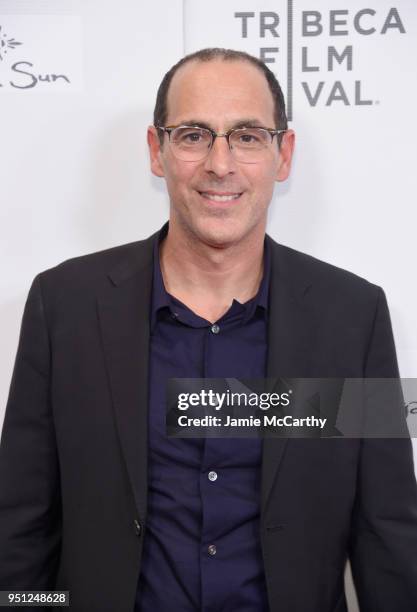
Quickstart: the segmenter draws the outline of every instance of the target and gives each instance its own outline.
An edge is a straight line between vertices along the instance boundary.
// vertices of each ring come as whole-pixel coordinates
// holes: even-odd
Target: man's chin
[[[207,219],[196,225],[195,231],[196,237],[203,243],[209,246],[219,248],[225,248],[241,240],[244,235],[243,230],[230,220],[221,219],[215,220],[212,219],[208,220]]]

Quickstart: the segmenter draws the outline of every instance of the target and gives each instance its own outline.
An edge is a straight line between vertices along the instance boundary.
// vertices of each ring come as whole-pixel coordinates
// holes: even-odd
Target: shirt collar
[[[263,277],[258,291],[257,298],[257,305],[262,307],[266,311],[268,310],[269,288],[271,272],[271,247],[268,241],[264,239],[264,264]]]
[[[159,249],[161,243],[168,233],[169,223],[167,222],[161,229],[154,243],[153,252],[153,282],[152,297],[151,320],[151,331],[152,333],[157,321],[158,312],[164,309],[171,309],[172,305],[171,297],[167,292],[164,285],[160,264]],[[259,306],[266,314],[268,310],[269,289],[271,270],[271,248],[269,243],[266,239],[264,242],[264,264],[263,277],[257,295],[246,303],[247,307],[243,322],[246,322],[255,312]]]
[[[159,247],[162,241],[167,235],[169,226],[167,221],[161,229],[154,243],[153,250],[153,282],[152,297],[151,320],[151,331],[153,331],[157,320],[157,315],[160,310],[166,308],[170,309],[170,299],[169,295],[166,291],[163,280],[160,264],[159,251]]]

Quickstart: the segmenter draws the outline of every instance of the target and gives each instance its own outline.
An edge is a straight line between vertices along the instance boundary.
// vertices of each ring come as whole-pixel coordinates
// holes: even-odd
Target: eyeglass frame
[[[213,146],[216,138],[220,137],[224,137],[226,138],[229,150],[233,155],[229,138],[232,133],[239,130],[252,129],[261,129],[269,133],[271,137],[271,145],[276,134],[278,140],[279,135],[288,131],[288,129],[284,129],[278,130],[261,126],[244,126],[232,128],[226,132],[222,133],[219,133],[209,127],[196,124],[192,125],[182,124],[172,126],[154,126],[155,128],[163,131],[163,132],[168,134],[169,141],[171,144],[171,132],[180,127],[189,128],[204,129],[210,133],[212,137],[211,145],[207,150],[206,155],[197,161],[201,161],[207,157]],[[280,146],[279,141],[277,146]]]

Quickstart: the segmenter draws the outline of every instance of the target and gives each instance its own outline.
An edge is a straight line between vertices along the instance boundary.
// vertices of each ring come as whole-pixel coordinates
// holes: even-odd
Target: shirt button
[[[216,554],[217,550],[216,546],[214,545],[209,545],[208,548],[208,553],[212,556],[214,556]]]
[[[140,536],[141,532],[141,526],[138,520],[136,518],[134,521],[134,530],[136,535],[139,536]]]
[[[211,327],[211,330],[213,334],[218,334],[220,330],[220,329],[219,325],[215,324],[214,323]]]
[[[215,471],[211,471],[208,473],[208,477],[210,481],[214,481],[216,480],[218,476],[216,472]]]

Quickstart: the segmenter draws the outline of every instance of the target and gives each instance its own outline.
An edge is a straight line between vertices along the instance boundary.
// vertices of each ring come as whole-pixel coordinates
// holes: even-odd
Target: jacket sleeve
[[[359,465],[357,493],[353,514],[350,543],[350,559],[361,612],[415,612],[417,608],[417,489],[414,471],[411,440],[407,438],[370,438],[361,440],[361,453]],[[385,295],[380,288],[365,366],[364,378],[398,378],[398,369],[390,319]]]
[[[0,590],[17,589],[53,589],[59,557],[61,536],[61,514],[59,470],[50,398],[50,348],[39,274],[33,281],[24,310],[18,347],[5,415],[0,447]]]

